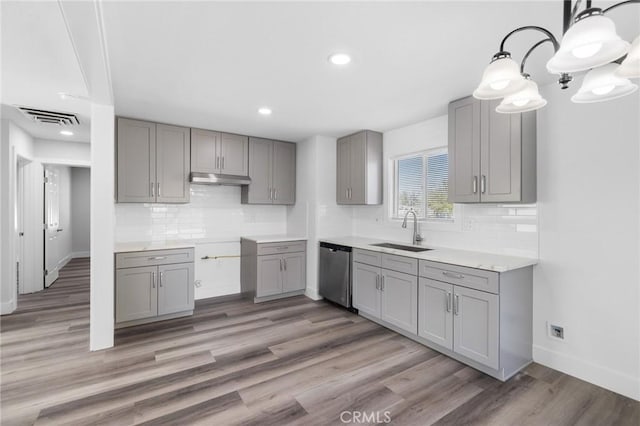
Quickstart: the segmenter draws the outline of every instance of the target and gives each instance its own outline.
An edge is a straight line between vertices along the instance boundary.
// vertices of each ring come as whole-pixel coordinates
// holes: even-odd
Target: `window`
[[[448,191],[448,155],[445,149],[437,149],[394,160],[395,179],[394,192],[394,204],[393,217],[402,218],[410,209],[414,210],[420,219],[431,221],[453,221],[453,205],[447,201]]]

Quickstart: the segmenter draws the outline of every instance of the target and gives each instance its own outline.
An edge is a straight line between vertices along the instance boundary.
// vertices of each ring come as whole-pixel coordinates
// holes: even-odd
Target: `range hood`
[[[190,182],[196,184],[230,185],[248,185],[251,183],[251,179],[247,176],[242,176],[212,173],[191,172],[190,177]]]

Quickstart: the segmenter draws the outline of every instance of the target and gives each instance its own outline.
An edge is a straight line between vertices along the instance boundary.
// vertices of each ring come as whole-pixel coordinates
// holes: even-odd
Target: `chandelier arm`
[[[572,10],[569,18],[567,19],[566,15],[565,18],[565,25],[567,25],[567,28],[565,29],[565,33],[566,31],[573,21],[577,13],[580,6],[582,0],[577,0]],[[569,4],[571,4],[571,0],[569,0]],[[591,6],[587,6],[587,8],[589,7]]]
[[[521,74],[524,74],[524,70],[526,62],[531,53],[538,47],[543,44],[547,42],[551,42],[552,44],[552,40],[550,38],[546,38],[539,41],[532,46],[526,53],[523,58],[521,62],[520,70]]]
[[[631,4],[635,3],[636,4],[640,3],[640,0],[628,0],[613,5],[605,9],[603,9],[603,13],[606,13],[611,10],[620,6]]]
[[[500,45],[500,52],[504,52],[504,47],[505,43],[510,36],[518,32],[526,30],[534,30],[539,31],[543,33],[547,36],[554,46],[556,52],[559,48],[559,44],[557,40],[553,34],[545,28],[537,26],[524,26],[513,30],[506,35],[503,39]],[[640,0],[628,0],[631,1],[636,1],[640,2]]]

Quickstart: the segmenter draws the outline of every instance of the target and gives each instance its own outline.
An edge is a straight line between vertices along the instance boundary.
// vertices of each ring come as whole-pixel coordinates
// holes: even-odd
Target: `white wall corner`
[[[15,311],[17,307],[16,306],[16,301],[15,299],[11,299],[11,300],[6,302],[0,303],[0,315],[6,315],[11,313]]]
[[[317,289],[308,288],[308,286],[305,291],[305,296],[313,300],[318,301],[323,299],[323,297],[319,295]]]

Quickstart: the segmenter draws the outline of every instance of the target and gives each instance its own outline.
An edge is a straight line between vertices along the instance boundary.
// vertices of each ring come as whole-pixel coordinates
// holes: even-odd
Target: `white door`
[[[49,287],[58,277],[58,243],[57,238],[59,227],[59,205],[58,182],[58,175],[56,170],[51,168],[45,168],[44,199],[45,210],[44,211],[44,223],[45,227],[44,231],[45,265],[45,287]]]

